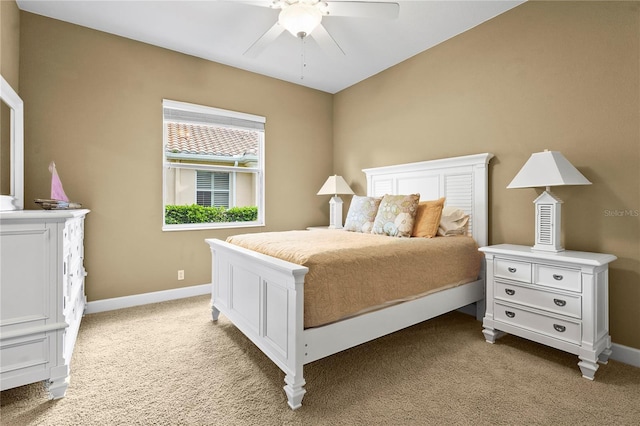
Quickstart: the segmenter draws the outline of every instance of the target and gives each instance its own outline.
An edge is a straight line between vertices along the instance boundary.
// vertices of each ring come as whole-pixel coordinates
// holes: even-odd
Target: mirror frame
[[[0,195],[0,211],[15,210],[22,210],[24,207],[24,105],[22,100],[15,91],[0,74],[0,100],[4,102],[11,110],[10,117],[10,172],[11,179],[10,186],[10,195]]]

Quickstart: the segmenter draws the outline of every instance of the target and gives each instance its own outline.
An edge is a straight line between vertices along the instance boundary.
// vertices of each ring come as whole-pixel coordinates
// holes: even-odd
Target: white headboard
[[[367,196],[381,196],[385,194],[404,194],[419,193],[421,201],[434,200],[442,197],[446,197],[445,205],[460,208],[470,215],[469,232],[481,247],[488,245],[488,164],[494,154],[488,153],[478,154],[397,165],[363,169],[367,179]]]

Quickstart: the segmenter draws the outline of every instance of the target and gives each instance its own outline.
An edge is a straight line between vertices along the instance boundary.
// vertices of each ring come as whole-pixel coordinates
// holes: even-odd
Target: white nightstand
[[[564,251],[559,253],[536,251],[527,246],[503,244],[479,248],[486,255],[486,312],[483,322],[483,332],[487,341],[492,343],[506,332],[577,355],[580,359],[579,366],[584,378],[593,380],[599,362],[606,364],[611,353],[611,339],[609,335],[608,298],[608,264],[617,258],[613,255],[584,252]]]

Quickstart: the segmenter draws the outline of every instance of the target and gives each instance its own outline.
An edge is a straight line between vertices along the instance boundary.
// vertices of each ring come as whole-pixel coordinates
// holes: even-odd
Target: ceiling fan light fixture
[[[322,19],[322,12],[315,6],[300,2],[282,8],[277,21],[288,31],[294,36],[302,38],[311,33],[320,23]]]

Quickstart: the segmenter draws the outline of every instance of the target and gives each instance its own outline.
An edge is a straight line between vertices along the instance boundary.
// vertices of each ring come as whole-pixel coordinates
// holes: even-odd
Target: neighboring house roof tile
[[[258,145],[258,133],[253,131],[208,125],[198,125],[181,123],[167,122],[168,137],[167,152],[175,153],[201,155],[226,156],[242,156],[248,154],[257,155]]]

